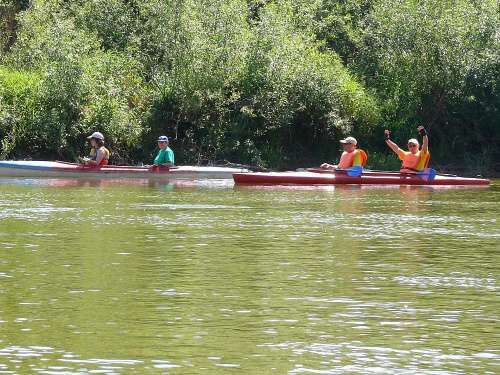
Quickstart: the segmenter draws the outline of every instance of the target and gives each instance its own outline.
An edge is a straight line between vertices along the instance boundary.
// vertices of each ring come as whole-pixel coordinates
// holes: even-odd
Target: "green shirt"
[[[174,154],[172,150],[167,146],[164,150],[160,150],[154,160],[154,164],[156,165],[163,164],[167,162],[170,162],[173,166],[174,164]]]

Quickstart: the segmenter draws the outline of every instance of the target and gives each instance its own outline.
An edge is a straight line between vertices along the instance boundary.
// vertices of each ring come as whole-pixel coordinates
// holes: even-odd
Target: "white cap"
[[[345,144],[348,143],[356,145],[357,144],[357,140],[353,137],[348,137],[342,140],[340,140],[340,144],[341,143]]]
[[[419,145],[419,143],[417,139],[412,138],[412,140],[411,138],[408,142],[408,144],[414,144]]]
[[[95,138],[97,139],[104,140],[104,137],[102,133],[98,132],[94,132],[91,136],[87,137],[87,139]]]

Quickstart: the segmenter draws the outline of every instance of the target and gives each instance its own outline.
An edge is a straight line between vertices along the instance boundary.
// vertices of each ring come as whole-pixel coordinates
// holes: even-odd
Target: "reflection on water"
[[[212,180],[208,179],[202,180],[176,180],[154,179],[128,179],[124,180],[118,179],[97,179],[59,178],[45,179],[35,178],[31,179],[27,178],[22,178],[10,179],[0,178],[0,186],[5,185],[13,185],[33,187],[60,188],[87,187],[100,187],[104,188],[109,187],[127,185],[132,186],[155,187],[155,188],[169,190],[175,187],[182,188],[192,187],[193,188],[226,188],[231,187],[235,184],[230,180]]]
[[[497,373],[500,365],[499,268],[498,262],[500,185],[496,182],[486,189],[409,187],[234,187],[230,181],[174,181],[58,180],[0,179],[0,373],[216,373],[234,370],[245,373],[441,373]]]

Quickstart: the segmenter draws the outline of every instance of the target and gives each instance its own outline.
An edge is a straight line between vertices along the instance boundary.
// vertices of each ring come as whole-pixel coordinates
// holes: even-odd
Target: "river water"
[[[500,204],[500,180],[484,188],[377,187],[233,187],[232,182],[210,181],[169,183],[149,181],[0,179],[0,374],[163,373],[334,374],[348,373],[421,374],[500,373]]]

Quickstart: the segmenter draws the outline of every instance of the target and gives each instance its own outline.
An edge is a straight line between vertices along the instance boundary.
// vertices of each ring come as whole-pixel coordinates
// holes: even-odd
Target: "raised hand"
[[[428,135],[427,134],[427,133],[424,127],[423,126],[419,126],[417,129],[417,130],[419,134],[419,135],[424,136]]]

